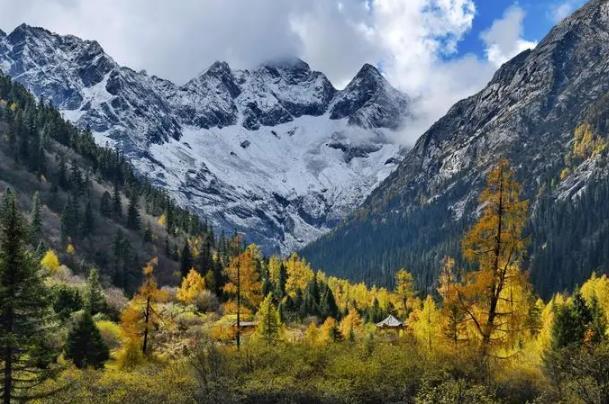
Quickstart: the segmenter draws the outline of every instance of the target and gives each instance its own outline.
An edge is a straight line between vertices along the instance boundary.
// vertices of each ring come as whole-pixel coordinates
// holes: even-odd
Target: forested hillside
[[[29,220],[35,225],[31,241],[41,253],[50,248],[77,273],[84,273],[92,267],[98,268],[105,281],[131,293],[139,283],[141,275],[138,269],[153,256],[157,256],[159,261],[158,277],[164,283],[175,283],[179,281],[182,267],[190,268],[188,260],[199,259],[198,265],[206,272],[214,274],[231,253],[230,242],[222,235],[216,237],[211,228],[195,216],[180,208],[162,191],[157,190],[144,178],[136,176],[129,162],[117,151],[97,146],[89,132],[79,130],[62,118],[57,110],[43,100],[37,102],[23,87],[0,75],[0,191],[10,189],[18,195],[21,208],[29,212]]]

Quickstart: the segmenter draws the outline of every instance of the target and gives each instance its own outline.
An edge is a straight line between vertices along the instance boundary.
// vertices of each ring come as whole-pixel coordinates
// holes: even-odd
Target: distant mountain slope
[[[60,113],[52,107],[39,104],[26,89],[0,73],[0,195],[9,190],[17,194],[21,209],[32,214],[27,216],[30,222],[34,221],[34,195],[38,194],[40,226],[32,236],[32,246],[42,253],[48,248],[54,249],[62,261],[70,266],[72,270],[86,274],[92,266],[98,268],[105,279],[130,293],[140,283],[142,265],[153,257],[158,257],[159,262],[157,274],[162,283],[176,285],[180,278],[180,252],[187,239],[200,241],[201,249],[197,263],[202,272],[213,270],[213,259],[202,263],[202,257],[209,257],[217,251],[219,257],[227,257],[226,239],[219,240],[210,228],[196,216],[178,207],[167,194],[154,188],[150,183],[135,175],[132,166],[116,151],[96,146],[90,133],[79,130],[61,117]]]
[[[304,249],[304,253],[315,265],[337,274],[379,282],[389,282],[395,269],[405,265],[417,274],[421,287],[432,287],[443,255],[458,255],[460,236],[476,212],[478,194],[487,170],[503,155],[511,160],[531,202],[533,216],[531,230],[534,240],[531,246],[530,269],[538,287],[546,291],[569,287],[587,277],[592,270],[609,271],[609,255],[600,251],[607,242],[606,231],[609,215],[605,200],[599,199],[608,173],[606,146],[609,126],[609,3],[605,0],[593,0],[553,29],[534,50],[524,52],[502,66],[485,89],[473,96],[458,103],[422,136],[397,169],[370,196],[361,209],[335,231]],[[568,223],[572,224],[573,233],[585,238],[586,243],[557,244],[552,235],[556,233],[568,237]],[[552,244],[552,267],[547,265],[547,248]],[[583,261],[572,257],[592,257],[587,268],[581,267]],[[572,217],[565,213],[568,208],[582,216]],[[580,220],[588,226],[574,226]]]
[[[373,66],[366,64],[343,91],[336,90],[325,76],[297,58],[267,62],[250,70],[235,70],[223,62],[217,62],[183,86],[117,65],[96,41],[85,41],[73,36],[60,36],[40,28],[21,25],[8,35],[0,35],[0,69],[42,98],[49,100],[70,120],[82,128],[90,128],[99,144],[108,144],[119,149],[133,162],[140,173],[167,190],[184,206],[208,218],[221,229],[243,231],[250,240],[261,244],[267,252],[273,250],[289,251],[298,248],[329,230],[363,201],[370,191],[394,169],[402,158],[401,147],[393,141],[393,131],[399,128],[408,114],[409,99],[391,87]]]

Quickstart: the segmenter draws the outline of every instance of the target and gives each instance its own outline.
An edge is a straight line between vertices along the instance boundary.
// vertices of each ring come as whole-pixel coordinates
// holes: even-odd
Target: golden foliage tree
[[[205,284],[205,280],[199,273],[195,268],[191,268],[187,276],[182,279],[181,287],[177,291],[176,296],[179,301],[185,304],[194,304],[197,298],[202,291],[206,288]]]
[[[418,343],[428,351],[432,350],[437,342],[439,337],[441,334],[441,314],[432,297],[428,295],[421,308],[414,311],[412,317],[411,324],[414,335]]]
[[[442,264],[442,270],[439,277],[438,293],[442,299],[442,334],[452,347],[456,348],[460,341],[468,341],[467,330],[466,317],[461,307],[459,299],[459,290],[457,284],[457,276],[455,273],[455,260],[451,257],[444,257]]]
[[[398,301],[399,305],[398,310],[401,316],[406,317],[408,316],[410,308],[410,304],[412,300],[415,296],[414,279],[411,273],[403,268],[396,272],[395,279],[395,292],[397,295],[399,300]]]
[[[229,266],[225,270],[228,280],[227,284],[224,286],[224,290],[233,300],[229,306],[233,306],[239,292],[242,304],[250,310],[254,312],[263,299],[262,290],[262,285],[260,279],[260,274],[262,255],[259,249],[256,245],[252,244],[241,254],[231,259]]]
[[[157,265],[157,257],[147,263],[143,270],[144,280],[142,285],[139,290],[121,314],[121,326],[124,333],[132,344],[141,344],[141,350],[145,356],[149,351],[149,343],[152,335],[159,327],[161,322],[161,318],[157,310],[158,303],[162,302],[167,299],[167,294],[158,288],[156,279],[153,274],[155,266]]]
[[[59,268],[60,264],[59,258],[53,250],[49,249],[50,250],[47,250],[45,254],[41,260],[41,265],[45,268],[49,270],[51,272],[55,272]]]
[[[294,297],[298,289],[304,290],[308,284],[313,279],[314,273],[306,261],[298,257],[298,255],[294,253],[286,260],[285,264],[288,276],[286,286],[286,291],[290,296]]]
[[[528,202],[520,199],[521,186],[515,179],[508,161],[503,158],[488,174],[486,188],[481,192],[480,201],[483,211],[479,219],[465,236],[462,243],[463,257],[477,269],[466,274],[461,285],[456,289],[457,297],[460,307],[471,322],[480,339],[483,354],[487,354],[491,345],[502,345],[511,341],[521,326],[524,314],[528,312],[528,283],[519,266],[525,250],[525,240],[522,234],[527,218]]]

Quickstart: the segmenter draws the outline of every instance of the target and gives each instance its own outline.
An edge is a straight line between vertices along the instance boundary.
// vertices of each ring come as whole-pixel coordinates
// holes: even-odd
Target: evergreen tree
[[[286,294],[287,272],[285,266],[282,261],[279,268],[278,278],[276,284],[275,291],[275,295],[278,300],[281,300]]]
[[[31,218],[30,229],[30,242],[33,246],[37,246],[40,242],[42,234],[42,229],[41,206],[39,192],[35,192],[33,197]]]
[[[74,196],[77,197],[84,195],[84,183],[81,171],[76,161],[73,160],[71,165],[70,184],[70,188]]]
[[[112,205],[112,198],[109,192],[105,191],[102,196],[100,202],[100,213],[105,217],[111,217],[112,215],[113,210]]]
[[[329,317],[338,318],[339,311],[332,291],[329,287],[326,287],[321,299],[320,304],[320,309],[319,307],[320,315],[324,318]]]
[[[273,303],[273,298],[271,294],[268,294],[261,304],[257,316],[258,325],[257,323],[255,334],[269,345],[277,341],[280,336],[281,326],[281,322],[279,314]]]
[[[112,201],[112,213],[114,218],[118,220],[118,219],[122,218],[123,214],[122,209],[122,205],[118,184],[115,183],[114,187],[114,191]]]
[[[107,311],[107,305],[102,286],[99,277],[99,273],[96,268],[92,268],[89,273],[87,280],[87,285],[85,293],[85,301],[87,302],[88,308],[92,315],[98,313],[102,313]]]
[[[66,285],[58,285],[54,290],[53,305],[53,309],[60,319],[64,321],[68,319],[74,312],[83,309],[83,302],[80,294],[77,288],[70,287]]]
[[[127,219],[127,227],[133,230],[139,230],[140,226],[140,218],[137,206],[137,196],[134,194],[129,200],[128,212]]]
[[[144,242],[152,242],[153,240],[152,230],[150,225],[151,224],[147,223],[143,235]]]
[[[186,277],[189,272],[192,267],[193,269],[193,261],[191,252],[188,243],[186,242],[182,250],[182,252],[180,256],[180,268],[182,276],[182,277]]]
[[[56,353],[47,345],[49,328],[48,321],[51,308],[50,294],[44,284],[38,260],[26,247],[28,234],[25,222],[16,205],[16,199],[12,192],[7,190],[0,213],[0,369],[3,402],[8,403],[12,400],[25,401],[31,387],[37,385],[49,375],[48,365]]]
[[[58,183],[61,188],[65,190],[69,189],[70,182],[68,181],[67,170],[65,160],[63,155],[60,155],[59,165],[58,176]]]
[[[82,234],[85,238],[90,235],[94,232],[95,226],[95,220],[92,205],[89,199],[85,207],[84,215],[82,223]]]
[[[102,338],[99,330],[95,324],[89,309],[85,308],[84,312],[81,318],[68,334],[66,345],[66,358],[71,359],[78,368],[92,367],[97,369],[103,367],[105,362],[109,359],[109,350]]]
[[[559,306],[556,310],[552,332],[552,348],[557,349],[569,346],[579,346],[583,341],[588,327],[592,320],[592,315],[583,298],[579,292],[574,295],[573,302]]]
[[[61,217],[61,232],[63,244],[65,244],[70,237],[75,237],[78,235],[78,231],[80,224],[80,216],[78,203],[73,196],[69,196]]]
[[[384,314],[380,306],[378,299],[375,296],[371,305],[368,309],[367,318],[368,316],[368,322],[377,323],[383,320],[384,316]]]

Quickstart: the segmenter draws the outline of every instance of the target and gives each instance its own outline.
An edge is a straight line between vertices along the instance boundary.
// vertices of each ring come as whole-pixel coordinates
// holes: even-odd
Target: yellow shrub
[[[49,249],[45,254],[41,261],[41,265],[52,273],[55,273],[61,264],[60,263],[59,259],[56,254],[53,250]]]
[[[96,326],[97,326],[100,332],[102,338],[110,350],[114,350],[118,348],[122,345],[122,336],[121,329],[119,325],[111,321],[107,320],[101,320],[96,322]]]

